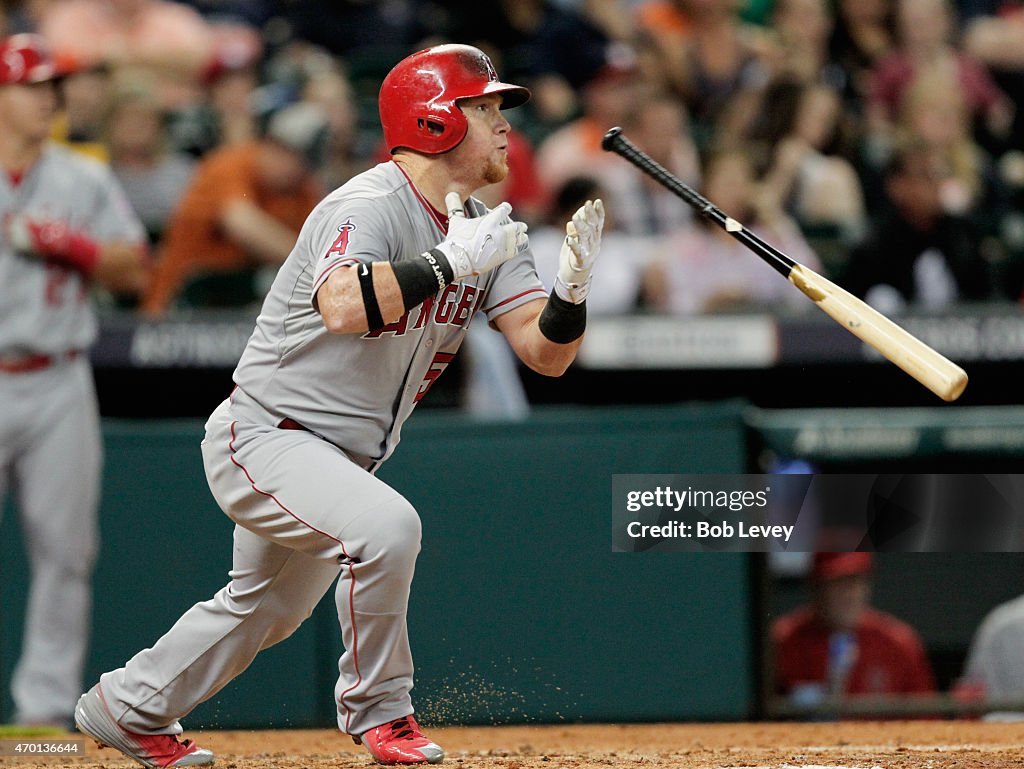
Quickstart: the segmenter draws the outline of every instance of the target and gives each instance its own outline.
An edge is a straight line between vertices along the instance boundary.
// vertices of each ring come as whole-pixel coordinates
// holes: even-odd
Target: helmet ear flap
[[[435,139],[442,137],[448,129],[447,125],[442,121],[430,116],[420,116],[416,118],[416,130],[428,140]]]
[[[464,115],[456,104],[449,109],[430,109],[410,116],[415,122],[414,131],[420,142],[413,148],[428,151],[432,154],[438,154],[446,152],[457,146],[465,136],[468,130],[468,123]]]

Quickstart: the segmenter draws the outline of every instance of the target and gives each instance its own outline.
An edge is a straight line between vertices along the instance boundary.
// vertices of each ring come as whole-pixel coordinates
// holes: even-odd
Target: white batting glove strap
[[[595,201],[588,201],[578,209],[566,226],[567,235],[563,243],[559,259],[558,279],[567,286],[586,284],[589,292],[590,274],[600,250],[601,235],[605,218],[603,202],[599,198]]]
[[[463,278],[473,274],[473,264],[466,249],[461,245],[450,240],[446,240],[434,248],[439,251],[445,254],[453,271],[453,281],[457,281]]]
[[[574,304],[582,304],[587,298],[590,291],[592,280],[589,273],[583,283],[565,283],[560,276],[556,276],[554,284],[554,290],[555,294],[565,301]]]
[[[456,280],[487,272],[511,258],[527,241],[526,224],[508,219],[512,209],[508,202],[502,203],[482,217],[467,219],[459,193],[449,192],[445,199],[449,217],[447,239],[435,247],[448,258]]]

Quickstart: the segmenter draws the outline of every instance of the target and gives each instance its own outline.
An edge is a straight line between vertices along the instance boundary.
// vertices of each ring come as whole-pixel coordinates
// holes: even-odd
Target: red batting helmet
[[[420,51],[400,61],[383,80],[379,96],[379,109],[386,145],[391,152],[402,146],[428,154],[439,154],[451,150],[462,141],[468,129],[466,117],[456,105],[457,100],[491,94],[503,95],[502,109],[519,106],[529,99],[530,93],[526,88],[501,82],[489,57],[476,47],[459,44],[444,44]]]
[[[55,79],[58,75],[57,67],[43,38],[39,35],[28,33],[21,33],[9,37],[0,42],[0,85],[21,84],[33,84]]]

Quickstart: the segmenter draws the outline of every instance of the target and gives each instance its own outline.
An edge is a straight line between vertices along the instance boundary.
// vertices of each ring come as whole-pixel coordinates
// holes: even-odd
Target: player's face
[[[470,186],[474,188],[503,181],[508,172],[508,157],[507,153],[509,124],[499,109],[503,98],[499,95],[489,95],[461,100],[458,105],[466,116],[468,124],[467,136],[450,154],[453,175],[477,177]]]
[[[870,603],[870,579],[865,575],[852,575],[828,580],[820,586],[818,598],[818,611],[825,624],[831,628],[839,630],[853,630]]]
[[[49,135],[58,104],[55,86],[52,81],[35,84],[19,84],[0,87],[0,123],[5,131],[17,137],[31,141],[40,141]]]

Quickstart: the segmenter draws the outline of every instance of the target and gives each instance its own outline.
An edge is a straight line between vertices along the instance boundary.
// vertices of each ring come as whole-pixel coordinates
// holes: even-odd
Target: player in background
[[[527,89],[500,82],[491,61],[478,48],[447,44],[419,52],[399,62],[383,81],[378,104],[391,159],[357,176],[325,198],[310,215],[271,288],[234,376],[237,388],[209,419],[202,448],[208,481],[215,498],[235,525],[232,581],[208,601],[195,605],[156,643],[101,679],[80,699],[75,718],[80,730],[150,767],[211,764],[213,753],[179,739],[180,719],[242,672],[259,652],[292,634],[337,579],[336,599],[344,646],[335,694],[339,728],[365,746],[377,762],[392,764],[438,763],[445,752],[424,736],[412,713],[413,666],[405,615],[422,529],[418,513],[404,497],[373,475],[398,445],[402,424],[456,353],[477,310],[483,311],[526,365],[543,374],[558,376],[573,362],[586,325],[586,301],[604,220],[602,201],[586,201],[567,224],[554,290],[548,295],[537,276],[524,225],[511,219],[507,202],[489,211],[471,193],[506,176],[509,124],[501,112],[529,99]],[[441,451],[422,460],[443,466],[460,460]]]
[[[874,558],[869,552],[830,553],[820,552],[814,555],[809,576],[810,602],[776,619],[772,626],[776,693],[801,706],[820,706],[830,698],[844,699],[861,695],[911,694],[929,694],[935,691],[934,675],[922,640],[911,625],[871,605],[871,592]]]
[[[22,525],[31,575],[22,652],[11,681],[18,723],[70,725],[81,681],[89,633],[92,570],[97,546],[97,514],[102,458],[98,408],[87,352],[98,333],[89,288],[94,280],[118,292],[139,290],[145,253],[145,232],[109,169],[47,140],[58,110],[57,69],[41,37],[21,33],[0,41],[0,260],[0,468],[0,499],[10,481]]]

